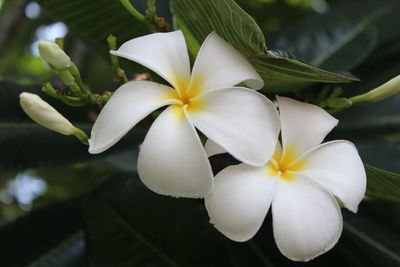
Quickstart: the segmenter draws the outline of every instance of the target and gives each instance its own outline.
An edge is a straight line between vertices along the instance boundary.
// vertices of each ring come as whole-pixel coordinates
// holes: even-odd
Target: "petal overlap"
[[[91,132],[89,152],[94,154],[103,152],[118,141],[132,128],[141,120],[155,110],[163,106],[176,102],[176,100],[167,97],[176,93],[172,88],[157,83],[145,81],[135,81],[129,82],[121,86],[113,95],[104,107],[95,122]]]
[[[219,145],[215,142],[208,138],[205,144],[205,150],[208,157],[210,157],[218,154],[227,153],[227,152],[223,147]]]
[[[281,128],[282,144],[284,148],[289,146],[296,150],[296,154],[300,155],[322,142],[326,136],[337,124],[338,120],[333,117],[320,107],[310,104],[304,103],[285,97],[277,97],[279,105],[279,109],[281,124]]]
[[[172,105],[162,112],[150,128],[140,149],[138,161],[138,173],[143,183],[152,190],[157,193],[165,195],[184,197],[201,197],[207,195],[213,188],[213,175],[205,152],[198,136],[193,126],[180,106]]]
[[[339,198],[349,210],[356,212],[358,205],[364,196],[366,188],[366,177],[364,167],[357,150],[351,142],[340,140],[320,144],[338,121],[319,107],[278,96],[281,125],[282,146],[277,142],[275,151],[269,162],[263,168],[242,164],[225,168],[215,177],[215,191],[206,198],[206,208],[215,227],[226,236],[235,241],[244,241],[250,239],[258,230],[270,204],[272,208],[273,229],[275,241],[282,254],[293,261],[308,261],[330,250],[339,240],[343,226],[341,211],[335,196]],[[206,144],[206,151],[209,156],[222,153],[227,149],[210,137]]]
[[[277,142],[279,131],[279,120],[277,112],[272,103],[264,96],[253,90],[237,87],[229,88],[212,91],[202,95],[199,99],[202,103],[202,109],[197,111],[189,112],[189,116],[194,125],[209,138],[221,146],[232,155],[236,158],[245,163],[258,166],[265,164],[270,158],[275,148]]]
[[[266,173],[265,167],[254,167],[243,164],[234,166],[231,166],[218,173],[215,179],[215,190],[205,198],[205,204],[212,223],[218,230],[231,239],[237,241],[246,241],[254,236],[261,226],[268,211],[275,189],[276,177],[265,177]]]

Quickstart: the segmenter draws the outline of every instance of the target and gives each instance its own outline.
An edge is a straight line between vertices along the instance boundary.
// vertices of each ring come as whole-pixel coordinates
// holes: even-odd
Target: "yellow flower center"
[[[294,173],[300,171],[305,168],[306,161],[303,159],[298,159],[297,154],[294,148],[290,146],[286,146],[283,151],[279,150],[276,150],[270,161],[267,165],[267,170],[269,174],[274,177],[279,176],[281,180],[289,181],[294,178]]]
[[[193,112],[198,110],[202,107],[203,101],[200,99],[194,99],[201,94],[202,90],[202,85],[201,80],[196,76],[191,78],[189,82],[182,79],[176,78],[175,81],[175,88],[177,93],[171,97],[181,102],[175,106],[179,107],[177,110],[180,116],[183,114],[183,108],[186,107],[187,112]]]

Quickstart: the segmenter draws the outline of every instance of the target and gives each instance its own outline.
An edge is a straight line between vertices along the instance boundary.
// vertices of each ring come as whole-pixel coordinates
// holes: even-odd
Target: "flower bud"
[[[66,135],[75,134],[76,129],[69,121],[56,110],[46,102],[37,95],[30,93],[24,92],[19,95],[20,99],[20,104],[25,113],[32,119],[39,124],[49,129],[60,133]]]
[[[350,99],[353,103],[360,102],[375,102],[383,100],[396,94],[400,92],[400,75],[399,75],[394,78],[393,78],[382,85],[364,94],[350,98]]]
[[[58,45],[52,42],[44,40],[42,40],[41,42],[40,40],[38,47],[40,56],[47,62],[56,69],[58,70],[62,70],[68,68],[69,68],[71,63],[70,58]]]

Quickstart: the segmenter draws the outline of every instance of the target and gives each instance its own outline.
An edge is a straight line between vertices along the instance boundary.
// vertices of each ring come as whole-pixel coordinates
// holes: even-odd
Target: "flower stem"
[[[157,14],[156,4],[156,0],[147,0],[147,9],[146,11],[145,22],[150,25],[150,29],[154,32],[169,32],[171,28],[169,24],[167,23],[163,17],[158,17]]]
[[[117,82],[121,82],[122,81],[124,83],[128,82],[128,80],[125,74],[125,72],[119,65],[119,60],[117,56],[113,55],[111,55],[112,71],[114,74],[113,81]],[[116,50],[116,37],[112,35],[109,35],[107,39],[107,40],[109,47],[110,50]]]
[[[154,32],[169,32],[171,27],[170,26],[165,20],[163,17],[158,17],[157,15],[156,4],[156,0],[147,0],[147,7],[146,14],[144,15],[139,12],[131,3],[130,0],[120,0],[121,3],[129,13],[131,13],[136,19],[149,25],[150,29]]]
[[[67,96],[66,94],[61,91],[56,90],[50,83],[47,83],[42,87],[42,91],[55,98],[70,106],[81,106],[85,105],[85,103],[81,98],[72,96]]]
[[[90,94],[91,93],[89,89],[85,86],[81,78],[79,70],[73,62],[71,62],[71,66],[68,69],[68,70],[71,74],[75,82],[78,86],[79,87],[82,94],[86,96]]]
[[[156,11],[155,0],[147,0],[147,4],[146,17],[151,18],[156,18]]]
[[[125,9],[129,12],[136,18],[140,21],[143,22],[145,22],[145,16],[143,15],[138,11],[137,11],[131,3],[130,0],[120,0],[121,4],[125,7]]]

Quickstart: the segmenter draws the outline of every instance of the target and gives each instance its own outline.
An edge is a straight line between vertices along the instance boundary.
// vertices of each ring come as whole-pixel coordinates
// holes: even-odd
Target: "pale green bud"
[[[49,129],[60,133],[66,135],[70,135],[75,133],[76,129],[69,121],[56,110],[46,102],[37,95],[30,93],[24,92],[19,95],[20,99],[20,104],[22,108],[29,117],[39,124]]]
[[[38,47],[40,55],[47,62],[56,69],[58,70],[62,70],[70,67],[71,63],[70,58],[58,45],[52,42],[44,40],[42,40],[41,42],[40,40]]]
[[[362,102],[375,102],[383,100],[396,94],[400,92],[400,75],[399,75],[394,78],[388,81],[382,85],[364,94],[350,98],[350,99],[353,103]]]

